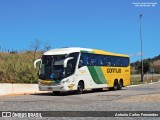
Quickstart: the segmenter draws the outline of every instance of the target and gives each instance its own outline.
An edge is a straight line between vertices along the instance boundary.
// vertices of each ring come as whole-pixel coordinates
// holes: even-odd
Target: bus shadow
[[[69,96],[76,95],[80,95],[82,94],[77,94],[76,91],[71,91],[67,92],[68,91],[64,92],[60,92],[59,94],[54,94],[53,92],[43,93],[39,93],[29,94],[31,95],[44,96]],[[96,93],[111,92],[112,91],[117,92],[113,90],[86,90],[88,91],[84,91],[83,94],[87,94]],[[122,91],[127,89],[123,88],[122,90],[116,90],[118,91]]]

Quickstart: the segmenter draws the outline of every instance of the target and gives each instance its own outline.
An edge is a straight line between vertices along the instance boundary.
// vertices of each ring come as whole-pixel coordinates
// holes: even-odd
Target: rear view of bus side
[[[55,49],[48,51],[44,53],[41,59],[37,60],[36,60],[34,64],[36,64],[36,62],[40,61],[39,76],[39,90],[44,91],[52,91],[56,94],[60,92],[61,91],[71,91],[75,90],[79,94],[83,93],[84,90],[89,89],[94,89],[110,88],[114,90],[120,90],[123,86],[127,86],[130,85],[130,71],[129,56],[121,54],[117,54],[101,50],[82,48],[61,48],[59,49]]]

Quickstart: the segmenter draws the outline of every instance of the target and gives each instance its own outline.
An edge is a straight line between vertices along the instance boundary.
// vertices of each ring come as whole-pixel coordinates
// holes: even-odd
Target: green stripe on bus
[[[96,66],[95,67],[93,66],[88,66],[88,69],[92,77],[92,78],[96,84],[106,84],[107,82],[100,67]]]
[[[99,80],[100,80],[102,84],[106,84],[107,82],[106,78],[105,77],[101,68],[102,67],[96,66],[94,67],[97,72],[97,74],[99,78]]]
[[[95,66],[88,66],[88,69],[92,77],[92,78],[96,84],[102,84],[101,81],[100,81],[96,71],[94,67]]]

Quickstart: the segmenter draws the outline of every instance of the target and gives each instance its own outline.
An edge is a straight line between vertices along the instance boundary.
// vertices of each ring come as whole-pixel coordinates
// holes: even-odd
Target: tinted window
[[[90,61],[89,59],[89,55],[88,55],[85,53],[81,53],[80,62],[81,60],[82,66],[86,66],[89,65]]]
[[[76,66],[77,61],[79,53],[72,53],[68,55],[70,56],[68,57],[73,57],[73,59],[68,61],[67,65],[68,71],[69,69],[69,74],[68,75],[72,74],[73,73],[74,73]]]
[[[112,64],[112,60],[110,56],[107,56],[106,59],[106,64],[107,66],[111,66]]]
[[[129,58],[125,57],[112,56],[102,55],[87,53],[81,53],[81,55],[80,60],[82,61],[82,65],[85,66],[115,66],[119,67],[128,66],[129,64]]]
[[[111,65],[113,66],[117,66],[117,64],[118,58],[116,57],[111,56],[113,57],[111,57],[112,59]]]
[[[98,65],[101,66],[105,65],[105,57],[101,55],[97,55],[98,59]]]
[[[124,66],[129,66],[129,58],[124,58],[123,61]]]
[[[119,66],[124,66],[124,58],[119,58]]]
[[[95,66],[99,65],[97,63],[97,55],[91,54],[90,55],[90,60],[91,64],[90,65]]]

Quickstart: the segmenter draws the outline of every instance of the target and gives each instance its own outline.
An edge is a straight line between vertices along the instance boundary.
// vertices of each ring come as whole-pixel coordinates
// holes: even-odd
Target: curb
[[[160,83],[160,81],[157,82],[147,83],[135,85],[125,86],[128,87],[133,87],[145,85],[152,84]]]
[[[14,96],[19,95],[26,95],[37,94],[50,93],[52,92],[48,91],[42,91],[40,92],[36,92],[24,93],[17,93],[5,94],[0,95],[0,97],[3,96],[13,96],[16,95]]]

